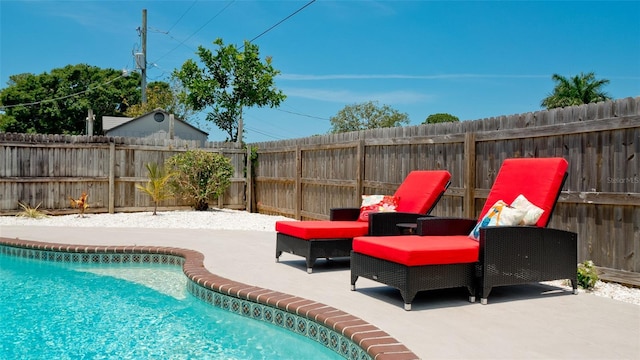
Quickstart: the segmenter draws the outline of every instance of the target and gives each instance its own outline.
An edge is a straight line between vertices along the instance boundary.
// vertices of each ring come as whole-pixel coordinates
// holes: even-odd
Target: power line
[[[271,128],[272,128],[271,132],[267,132],[264,128],[257,130],[253,127],[244,127],[252,131],[269,137],[273,139],[280,140],[293,136],[298,137],[303,137],[303,135],[297,134],[290,128],[285,129],[277,125],[272,122],[268,122],[265,120],[249,114],[246,114],[246,118],[250,118],[253,122],[257,122],[262,125],[266,125]],[[279,135],[281,134],[287,134],[285,135]]]
[[[270,133],[258,130],[254,128],[245,126],[245,129],[255,133],[260,134],[264,136],[268,137],[272,139],[278,140],[282,140],[285,138],[280,137]]]
[[[181,46],[192,37],[200,31],[223,12],[232,4],[236,1],[234,0],[232,1],[231,1],[222,9],[206,22],[199,28],[193,33],[175,47],[154,61],[152,61],[157,63],[157,62],[177,49]]]
[[[182,19],[193,7],[197,2],[197,1],[198,0],[194,1],[193,2],[191,5],[180,17],[169,29],[166,33],[169,34],[169,33]]]
[[[251,43],[255,40],[262,36],[276,27],[282,23],[295,15],[316,1],[317,0],[312,0],[294,12],[277,23],[261,33],[257,36],[250,40],[248,41]]]
[[[275,108],[275,110],[291,114],[301,116],[317,119],[321,120],[325,120],[330,121],[330,119],[326,118],[319,117],[311,115],[294,112],[280,109],[279,108]]]

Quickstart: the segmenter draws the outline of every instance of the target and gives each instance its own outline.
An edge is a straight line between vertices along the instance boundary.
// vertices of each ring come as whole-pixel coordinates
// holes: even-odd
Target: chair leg
[[[411,290],[408,289],[404,290],[400,290],[401,296],[403,298],[404,304],[404,310],[409,311],[411,311],[412,306],[412,302],[419,291],[415,290]]]
[[[275,256],[276,263],[279,263],[279,258],[282,254],[282,251],[280,251],[276,250],[276,258]]]
[[[483,286],[482,288],[481,299],[481,303],[482,305],[486,305],[488,302],[487,298],[488,298],[489,293],[491,292],[492,286]]]
[[[569,279],[569,280],[571,283],[573,290],[573,294],[577,295],[579,293],[578,288],[577,278],[575,279]]]
[[[476,291],[475,287],[471,286],[467,286],[467,289],[469,293],[469,302],[474,303],[476,302]]]
[[[355,285],[357,280],[359,276],[352,273],[351,276],[351,291],[356,291],[356,285]]]
[[[311,255],[309,250],[309,253],[306,257],[306,263],[307,269],[306,269],[308,274],[311,274],[313,270],[313,265],[315,264],[316,258]]]

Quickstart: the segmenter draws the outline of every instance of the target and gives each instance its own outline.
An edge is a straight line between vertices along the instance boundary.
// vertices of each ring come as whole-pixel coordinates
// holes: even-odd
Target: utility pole
[[[95,118],[95,116],[93,113],[93,109],[89,108],[91,109],[88,109],[88,114],[86,120],[86,135],[91,136],[93,136],[93,130]]]
[[[142,54],[142,58],[138,65],[141,70],[141,101],[143,105],[147,102],[146,87],[147,87],[146,80],[146,69],[147,47],[147,9],[142,9],[142,25],[141,32]]]

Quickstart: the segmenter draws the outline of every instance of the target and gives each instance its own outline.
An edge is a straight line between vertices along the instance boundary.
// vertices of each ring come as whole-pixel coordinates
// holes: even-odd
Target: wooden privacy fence
[[[598,266],[640,273],[640,98],[628,98],[615,101],[473,121],[364,131],[258,144],[258,159],[255,169],[255,198],[258,211],[301,219],[327,219],[330,208],[359,206],[361,194],[392,194],[411,169],[445,169],[452,173],[451,185],[434,210],[435,215],[477,218],[503,160],[514,157],[563,157],[569,161],[569,175],[549,226],[578,232],[580,261],[592,259]]]
[[[69,197],[78,198],[83,191],[88,193],[89,212],[123,212],[149,210],[153,205],[149,196],[136,189],[134,185],[148,181],[147,163],[163,164],[171,156],[199,146],[198,141],[130,138],[90,136],[40,135],[0,133],[0,214],[6,215],[19,212],[18,202],[34,207],[41,203],[40,208],[55,213],[71,212]],[[230,159],[234,169],[231,185],[217,203],[209,204],[220,208],[245,209],[245,189],[247,182],[245,175],[246,151],[242,149],[217,147],[199,149],[219,153]],[[161,202],[161,209],[179,209],[189,205],[179,198]]]

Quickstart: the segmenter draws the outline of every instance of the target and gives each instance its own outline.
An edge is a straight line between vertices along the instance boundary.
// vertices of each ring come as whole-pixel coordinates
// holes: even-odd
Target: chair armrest
[[[417,235],[424,236],[436,236],[459,235],[468,235],[477,223],[476,219],[453,218],[441,217],[420,217],[417,222]]]
[[[330,220],[335,221],[356,221],[360,214],[360,208],[331,208],[330,211]]]
[[[557,243],[558,246],[571,245],[577,245],[577,233],[558,229],[548,228],[542,228],[534,226],[499,226],[497,227],[486,227],[480,229],[480,243],[481,247],[499,246],[516,247],[533,247],[538,248],[538,245],[542,245],[555,247]]]
[[[401,231],[396,225],[400,223],[416,223],[418,218],[429,216],[424,214],[397,212],[378,212],[369,214],[369,229],[368,236],[387,236],[402,235]]]

